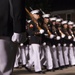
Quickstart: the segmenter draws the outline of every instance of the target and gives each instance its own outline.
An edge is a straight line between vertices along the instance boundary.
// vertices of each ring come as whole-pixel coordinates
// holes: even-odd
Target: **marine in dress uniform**
[[[31,57],[32,59],[29,60],[30,62],[28,64],[30,64],[31,67],[32,63],[34,63],[34,69],[36,73],[41,73],[42,72],[42,68],[41,68],[41,62],[40,62],[40,44],[41,44],[41,35],[44,31],[41,32],[38,29],[36,25],[33,21],[31,21],[30,25],[29,25],[29,30],[28,33],[30,37],[29,42],[31,44],[31,47],[33,51],[33,54],[32,57]],[[40,19],[39,10],[32,10],[31,13],[35,19],[35,20],[37,20],[39,26],[40,25],[39,19]],[[26,67],[27,67],[27,64]],[[32,60],[32,59],[34,59]],[[31,60],[31,61],[30,60]],[[28,66],[29,67],[29,66]]]
[[[10,7],[11,8],[10,4],[8,3],[10,3],[9,0],[0,0],[0,12],[1,10],[0,15],[0,75],[11,75],[13,70],[15,57],[16,55],[17,48],[16,44],[18,42],[20,41],[20,37],[19,33],[25,32],[24,25],[25,27],[25,12],[24,5],[25,1],[23,0],[10,0],[13,2],[11,2],[13,6],[12,7],[13,7],[13,11],[11,12],[13,12],[13,16],[10,15],[10,9],[11,11]],[[11,42],[11,37],[12,37],[12,41]],[[14,43],[15,41],[16,43]],[[13,35],[13,38],[12,36]]]
[[[73,65],[71,66],[75,65],[75,59],[73,46],[73,40],[74,36],[72,28],[73,28],[73,24],[75,24],[71,21],[69,21],[68,24],[68,31],[71,37],[73,37],[68,41],[70,42],[69,45],[69,55],[70,65]]]
[[[65,19],[65,21],[62,21],[62,31],[65,35],[66,36],[62,39],[63,47],[63,52],[64,58],[65,66],[68,67],[70,63],[69,62],[69,41],[67,40],[71,39],[71,35],[70,37],[67,29],[68,27],[68,26],[67,22],[68,23]]]
[[[46,28],[44,27],[47,26],[48,27],[50,14],[46,14],[42,15],[42,16],[44,20],[43,24],[43,28],[45,31],[43,35],[44,35],[42,39],[43,41],[43,46],[44,50],[43,48],[45,54],[46,62],[46,67],[47,71],[54,69],[53,68],[53,64],[52,55],[50,47],[50,35],[48,33]],[[49,29],[50,28],[48,28],[48,29]]]
[[[60,38],[57,34],[56,25],[56,17],[53,17],[49,19],[52,21],[51,27],[51,31],[53,35],[54,35],[56,36],[52,39],[51,40],[51,47],[53,59],[54,69],[58,69],[59,67],[58,59],[57,54],[58,56],[57,51],[57,39],[61,39]]]
[[[56,25],[57,33],[60,38],[57,42],[58,42],[57,45],[57,47],[58,59],[60,67],[59,66],[60,69],[64,68],[64,64],[65,66],[64,61],[62,48],[62,38],[66,37],[65,36],[64,34],[61,34],[62,25],[61,24],[62,19],[61,18],[57,18],[56,21]]]
[[[33,56],[33,52],[30,42],[29,44],[30,35],[28,34],[28,48],[29,60],[28,59],[26,64],[31,63],[32,67],[34,65],[33,60],[34,60],[32,56]],[[26,28],[27,26],[26,30],[27,28],[27,33],[29,32],[30,24],[31,24],[31,20],[27,20]],[[28,70],[30,71],[29,68]]]

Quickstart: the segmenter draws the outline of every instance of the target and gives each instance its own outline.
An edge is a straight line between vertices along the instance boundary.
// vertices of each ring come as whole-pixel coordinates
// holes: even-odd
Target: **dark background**
[[[50,11],[49,12],[51,11],[60,10],[74,9],[75,8],[75,4],[74,0],[26,0],[25,3],[25,4],[27,8],[32,7],[34,9],[40,9],[40,8],[46,12]]]

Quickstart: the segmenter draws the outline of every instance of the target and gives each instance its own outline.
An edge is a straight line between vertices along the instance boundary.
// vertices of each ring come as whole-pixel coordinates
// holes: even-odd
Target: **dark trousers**
[[[25,1],[24,3],[25,0],[0,0],[0,75],[11,75],[12,69],[13,69],[13,65],[14,61],[17,48],[16,47],[18,46],[12,46],[16,44],[12,44],[11,40],[8,40],[7,37],[11,39],[11,37],[14,32],[17,33],[21,33],[25,31],[25,11],[24,7],[25,9],[24,5]]]
[[[11,36],[13,32],[20,33],[25,31],[25,8],[24,10],[25,6],[24,3],[25,5],[25,0],[0,0],[0,36]]]

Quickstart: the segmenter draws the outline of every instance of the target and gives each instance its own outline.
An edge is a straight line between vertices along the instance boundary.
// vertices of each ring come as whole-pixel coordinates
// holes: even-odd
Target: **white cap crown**
[[[46,14],[42,15],[43,18],[48,17],[51,15],[49,14]]]
[[[36,14],[39,13],[39,10],[32,10],[31,12],[32,14]]]
[[[69,20],[68,25],[73,25],[74,24],[71,20],[70,22]]]
[[[62,24],[66,24],[67,23],[66,19],[65,21],[62,21]]]

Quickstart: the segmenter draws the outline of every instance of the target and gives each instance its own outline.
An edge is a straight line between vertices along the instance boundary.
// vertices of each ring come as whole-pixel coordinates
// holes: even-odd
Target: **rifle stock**
[[[52,34],[49,29],[47,25],[44,24],[44,26],[46,29],[49,36],[52,35]]]

